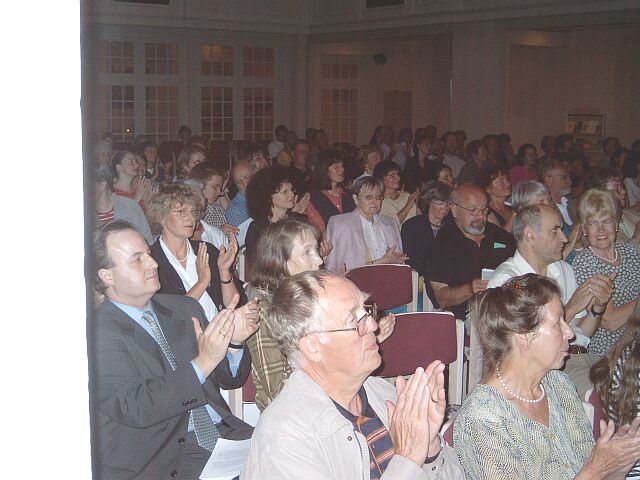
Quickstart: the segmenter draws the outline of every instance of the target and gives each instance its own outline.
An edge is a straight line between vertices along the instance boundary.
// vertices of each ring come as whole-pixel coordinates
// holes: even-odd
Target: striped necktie
[[[220,434],[207,411],[205,405],[190,410],[189,425],[194,429],[197,439],[198,445],[209,451],[213,451]],[[149,325],[153,333],[155,339],[161,348],[166,358],[174,371],[178,367],[170,347],[155,318],[151,312],[145,311],[142,317]]]

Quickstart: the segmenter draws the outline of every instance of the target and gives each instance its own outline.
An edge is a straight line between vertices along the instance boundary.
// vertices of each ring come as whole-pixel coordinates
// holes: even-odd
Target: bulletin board
[[[602,157],[602,143],[605,133],[605,114],[588,114],[566,113],[565,133],[572,134],[575,141],[579,141],[583,142],[583,150],[589,159],[592,165],[599,163]]]

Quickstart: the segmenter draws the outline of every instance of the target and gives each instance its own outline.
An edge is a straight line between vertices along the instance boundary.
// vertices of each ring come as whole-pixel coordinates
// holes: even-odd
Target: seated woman
[[[372,176],[376,165],[382,161],[383,157],[383,151],[378,145],[372,144],[364,145],[358,150],[357,157],[357,161],[361,169],[364,170],[362,174],[353,181],[365,176]]]
[[[219,311],[232,302],[234,295],[240,295],[240,305],[246,304],[246,296],[239,281],[231,271],[238,248],[237,243],[233,237],[228,248],[223,247],[219,250],[211,244],[189,240],[193,234],[196,223],[201,217],[205,201],[198,189],[179,183],[162,185],[149,204],[149,218],[152,231],[160,236],[151,247],[151,254],[158,264],[158,274],[161,286],[159,293],[186,295],[195,299],[201,304],[208,320],[212,319]],[[257,306],[256,302],[250,302],[252,313]],[[242,313],[250,313],[244,306]]]
[[[635,150],[632,147],[632,150],[626,157],[623,162],[622,173],[626,189],[628,193],[628,202],[629,207],[633,207],[640,202],[640,152]]]
[[[102,163],[95,164],[94,177],[95,187],[94,191],[95,199],[96,226],[115,220],[125,220],[132,224],[138,232],[142,234],[148,244],[152,244],[154,240],[147,218],[138,203],[131,199],[117,195],[112,192],[113,177],[107,164]]]
[[[425,191],[418,198],[417,203],[421,214],[410,219],[403,224],[401,230],[401,238],[404,252],[408,258],[407,263],[423,277],[427,295],[433,302],[434,296],[430,283],[426,277],[427,265],[427,253],[432,250],[436,237],[444,225],[452,220],[449,214],[450,208],[450,199],[452,188],[448,185],[439,181],[432,181],[427,184]]]
[[[413,155],[408,159],[402,174],[402,182],[409,193],[412,193],[422,187],[423,183],[426,183],[430,178],[431,171],[434,167],[433,163],[429,159],[432,144],[430,138],[423,133],[416,133],[413,149]]]
[[[324,234],[328,221],[331,216],[349,212],[355,210],[355,204],[350,193],[345,190],[345,173],[342,153],[335,149],[326,149],[318,153],[316,160],[316,168],[313,175],[310,193],[310,202],[305,212],[309,220],[313,224]]]
[[[173,180],[181,180],[189,177],[191,170],[199,163],[207,161],[207,152],[202,146],[195,144],[185,147],[180,153],[176,162],[176,178]]]
[[[114,181],[112,191],[117,195],[132,199],[139,203],[140,207],[145,211],[145,198],[149,198],[153,188],[152,182],[143,176],[139,178],[138,172],[139,164],[136,154],[128,149],[121,151],[116,151],[113,155],[110,163],[111,171]]]
[[[640,289],[640,253],[636,247],[628,243],[616,243],[618,220],[621,211],[619,203],[610,192],[591,188],[584,194],[579,205],[580,218],[582,229],[585,233],[587,246],[578,253],[573,263],[577,284],[580,285],[596,274],[604,274],[614,278],[615,288],[612,297],[603,314],[601,324],[592,336],[588,348],[589,353],[606,356],[614,345],[623,335],[626,323],[634,308]]]
[[[588,189],[593,188],[597,188],[609,191],[618,201],[621,207],[622,213],[618,225],[619,230],[617,240],[620,242],[631,241],[637,246],[640,241],[640,204],[637,204],[633,207],[625,208],[628,195],[622,179],[615,168],[610,167],[608,168],[595,168],[590,170],[585,178],[585,187]]]
[[[538,178],[538,160],[536,147],[528,142],[520,146],[514,160],[514,164],[509,171],[509,180],[512,186],[514,187],[522,181],[535,180]]]
[[[374,170],[374,177],[381,181],[385,187],[383,203],[380,212],[381,215],[385,215],[395,219],[400,225],[417,214],[416,199],[420,192],[419,188],[413,194],[400,190],[401,184],[401,179],[400,168],[396,163],[391,160],[385,160],[377,165]]]
[[[632,422],[634,418],[640,416],[640,302],[637,302],[634,311],[629,319],[625,334],[616,344],[609,354],[591,368],[591,380],[594,384],[603,405],[605,418],[613,420],[618,428],[623,425]],[[628,474],[626,478],[640,478],[640,460]]]
[[[437,180],[449,185],[451,188],[455,188],[456,184],[451,168],[445,164],[441,163],[438,165],[434,166],[433,171],[433,179]]]
[[[253,220],[248,229],[245,240],[247,262],[251,262],[255,255],[257,242],[260,236],[269,224],[274,223],[291,215],[300,215],[293,211],[297,198],[291,182],[287,168],[277,165],[258,171],[252,178],[247,187],[246,193],[248,210]]]
[[[257,249],[260,253],[251,265],[251,282],[247,289],[250,296],[259,298],[261,306],[261,323],[259,331],[246,341],[252,356],[252,377],[257,390],[256,403],[259,409],[263,410],[280,392],[291,372],[291,367],[287,357],[282,354],[276,342],[272,337],[269,324],[268,307],[270,297],[285,278],[302,272],[318,270],[323,262],[319,252],[319,231],[308,222],[297,218],[287,218],[268,226],[258,241]],[[395,324],[395,316],[389,313],[379,320],[378,342],[382,342],[391,335]]]
[[[368,264],[403,263],[407,258],[402,252],[402,243],[397,222],[391,218],[379,215],[384,193],[384,185],[373,176],[363,176],[356,180],[353,186],[354,200],[357,206],[354,211],[331,217],[327,226],[326,237],[333,248],[325,260],[326,269],[341,271],[346,268],[347,270]]]
[[[510,280],[501,287],[488,289],[470,299],[470,315],[477,328],[484,353],[484,378],[465,400],[456,417],[453,430],[454,445],[465,471],[466,479],[567,479],[622,478],[640,456],[640,417],[629,426],[623,426],[616,434],[613,422],[601,423],[602,434],[595,446],[591,426],[574,387],[566,375],[558,371],[568,355],[569,342],[574,333],[564,320],[559,288],[551,279],[534,274],[527,274]]]
[[[206,208],[202,220],[209,225],[220,228],[224,231],[226,235],[236,235],[238,232],[238,227],[227,223],[225,212],[229,202],[225,194],[225,174],[209,162],[203,162],[194,166],[189,175],[189,179],[197,183],[206,201]]]
[[[502,168],[492,165],[488,165],[481,169],[478,176],[478,183],[487,193],[489,197],[489,212],[487,220],[497,226],[502,228],[510,233],[514,215],[512,209],[505,203],[511,194],[512,190],[507,174]]]

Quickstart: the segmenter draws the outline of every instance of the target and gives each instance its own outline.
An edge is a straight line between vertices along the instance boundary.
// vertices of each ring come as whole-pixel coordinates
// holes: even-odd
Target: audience
[[[444,419],[445,409],[444,365],[436,360],[425,368],[418,368],[408,381],[398,376],[395,387],[382,379],[369,376],[382,363],[375,336],[377,325],[364,306],[366,295],[344,277],[328,272],[306,272],[285,279],[274,294],[268,312],[273,335],[294,369],[282,391],[262,414],[251,443],[250,453],[240,478],[265,480],[274,479],[324,478],[348,480],[370,478],[434,478],[463,479],[463,474],[458,459],[449,446],[443,444],[438,433]]]
[[[458,319],[465,319],[467,302],[472,295],[485,289],[488,281],[482,277],[482,269],[493,269],[515,253],[515,241],[509,233],[487,221],[488,209],[489,211],[487,193],[475,184],[465,184],[456,188],[451,195],[451,210],[454,220],[451,224],[445,224],[435,239],[434,246],[427,259],[427,275],[434,293],[434,306],[444,308],[453,312]]]
[[[97,232],[94,242],[95,288],[106,297],[95,313],[89,350],[93,368],[90,376],[94,421],[94,474],[97,478],[126,480],[136,478],[154,479],[175,477],[193,479],[198,478],[219,438],[244,439],[251,437],[252,428],[232,415],[219,390],[243,386],[249,374],[250,358],[241,344],[258,327],[248,317],[233,314],[239,296],[231,298],[226,308],[213,317],[206,317],[199,302],[185,296],[157,294],[161,280],[145,239],[127,222],[118,220],[105,225]]]
[[[444,419],[444,381],[438,361],[407,380],[398,379],[396,393],[367,378],[375,368],[374,347],[394,333],[394,315],[377,316],[377,307],[338,273],[368,264],[407,263],[425,279],[424,293],[434,305],[464,320],[470,303],[467,329],[480,341],[484,356],[471,343],[471,361],[485,368],[485,377],[467,398],[455,422],[454,441],[468,478],[519,476],[566,478],[621,478],[640,457],[629,445],[638,442],[640,423],[629,425],[640,405],[634,347],[640,289],[640,139],[626,149],[614,136],[604,139],[602,165],[590,157],[586,141],[568,134],[542,137],[540,159],[532,143],[523,143],[514,156],[509,134],[487,135],[466,145],[466,132],[450,130],[438,139],[436,126],[401,130],[397,140],[390,125],[378,125],[370,144],[359,148],[344,142],[331,147],[322,129],[306,129],[307,142],[280,124],[266,154],[264,143],[246,145],[236,157],[239,141],[230,147],[230,173],[208,162],[209,135],[192,135],[187,126],[180,126],[181,148],[171,142],[158,146],[149,135],[138,135],[132,145],[120,141],[112,155],[113,136],[106,136],[94,147],[95,223],[100,237],[95,305],[101,304],[102,336],[95,345],[105,369],[91,379],[100,389],[99,411],[109,428],[98,433],[97,469],[112,478],[158,478],[165,475],[197,479],[217,437],[248,438],[251,428],[232,416],[218,388],[237,388],[246,377],[251,356],[261,418],[242,478],[297,478],[301,472],[322,472],[323,478],[389,477],[462,478],[461,466],[436,434]],[[592,386],[589,372],[614,424],[602,425],[603,437],[594,448],[577,401]],[[319,436],[314,422],[299,426],[319,411],[364,446],[371,458],[354,455],[351,442],[341,449],[331,436]],[[126,343],[112,325],[146,329],[123,355],[114,358],[110,342]],[[154,408],[154,421],[169,425],[171,432],[154,427],[120,408],[125,400],[128,408]],[[237,238],[245,244],[247,285],[236,279]],[[180,391],[190,392],[192,406],[173,411],[158,399],[180,399]],[[114,382],[113,370],[142,373],[139,383]],[[150,334],[155,349],[141,368],[136,351],[146,345]],[[173,324],[195,330],[180,341],[171,330]],[[536,432],[538,427],[552,430],[559,440],[552,444]],[[415,415],[426,402],[429,421],[417,422]],[[227,163],[216,143],[216,165]],[[353,306],[345,321],[338,320],[349,302]],[[383,405],[398,398],[396,411]],[[144,263],[134,268],[127,255]],[[234,179],[227,196],[227,177]],[[410,430],[421,437],[402,437]],[[325,259],[327,272],[317,272]]]
[[[581,396],[591,387],[589,379],[589,369],[600,358],[589,353],[587,349],[591,336],[596,329],[605,307],[611,296],[613,289],[613,281],[605,275],[596,274],[581,283],[577,281],[572,267],[562,260],[562,249],[567,240],[561,229],[561,220],[560,215],[555,208],[542,204],[537,205],[533,204],[519,209],[513,223],[513,234],[517,242],[517,250],[514,256],[508,259],[496,268],[488,283],[489,288],[500,286],[513,277],[533,273],[547,277],[554,281],[559,287],[566,320],[571,326],[575,335],[569,350],[571,354],[566,364],[565,372],[572,380]]]
[[[574,387],[566,376],[558,371],[568,354],[569,342],[574,333],[565,322],[560,290],[554,282],[541,275],[528,274],[514,278],[501,287],[491,288],[473,298],[470,305],[470,315],[477,329],[485,356],[483,381],[466,398],[455,420],[453,434],[455,447],[465,471],[466,478],[481,479],[512,478],[551,478],[555,480],[581,478],[621,478],[640,456],[640,417],[616,432],[613,421],[601,422],[601,437],[595,442],[589,421]]]
[[[356,180],[353,185],[353,191],[356,207],[354,211],[330,217],[326,232],[326,238],[333,248],[325,260],[326,269],[339,271],[348,270],[368,264],[402,263],[406,258],[402,252],[402,245],[398,223],[393,219],[379,214],[384,196],[384,185],[377,178],[370,176],[365,176]]]
[[[600,325],[592,336],[588,348],[589,352],[605,357],[624,333],[626,323],[634,308],[640,289],[640,253],[636,247],[629,243],[616,243],[616,239],[621,209],[619,203],[610,192],[592,188],[584,194],[580,203],[580,215],[582,229],[585,233],[587,246],[578,253],[573,263],[578,285],[587,282],[589,278],[596,274],[607,275],[616,282],[611,301],[604,309]]]
[[[379,214],[388,216],[394,219],[400,225],[417,214],[417,209],[415,201],[420,191],[418,190],[411,194],[401,190],[401,176],[400,167],[394,162],[390,160],[386,160],[381,162],[375,167],[373,176],[383,183],[384,187],[384,197],[381,209]]]

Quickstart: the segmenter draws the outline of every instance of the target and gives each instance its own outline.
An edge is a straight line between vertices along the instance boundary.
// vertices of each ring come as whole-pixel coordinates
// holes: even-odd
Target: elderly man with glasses
[[[267,313],[274,337],[295,368],[285,387],[271,405],[263,412],[253,437],[247,462],[241,475],[241,479],[343,479],[347,480],[371,478],[434,479],[464,478],[461,466],[451,448],[444,445],[438,433],[445,413],[444,365],[438,361],[417,370],[409,380],[398,377],[395,387],[382,379],[369,376],[382,363],[375,335],[377,323],[364,306],[365,295],[352,283],[336,273],[315,270],[287,278],[275,293]]]
[[[487,280],[482,278],[482,269],[494,269],[513,254],[516,248],[515,241],[512,235],[487,221],[488,209],[487,193],[476,184],[463,184],[455,189],[451,196],[451,212],[455,222],[444,226],[435,240],[434,247],[427,258],[427,276],[430,280],[435,298],[434,305],[452,311],[457,318],[464,319],[466,315],[467,301],[474,294],[487,288]]]

